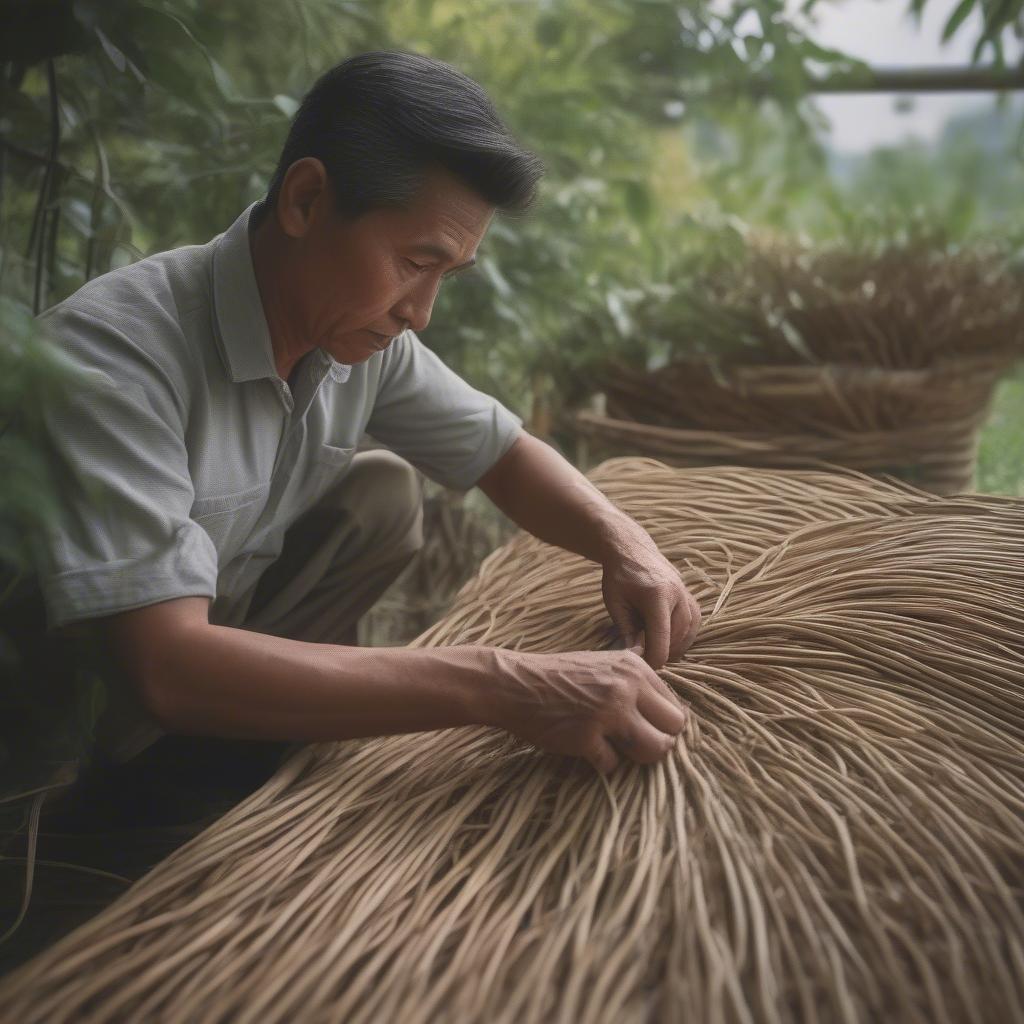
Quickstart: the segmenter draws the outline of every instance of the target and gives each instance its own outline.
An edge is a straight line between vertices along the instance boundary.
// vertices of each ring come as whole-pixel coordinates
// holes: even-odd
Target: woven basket
[[[574,427],[582,440],[581,461],[621,454],[648,455],[680,467],[721,463],[778,468],[839,465],[878,475],[893,474],[935,493],[946,494],[969,490],[973,482],[979,428],[985,419],[995,384],[1009,364],[1005,359],[957,357],[925,369],[891,369],[838,364],[742,366],[721,370],[705,364],[677,364],[655,373],[643,373],[621,366],[603,376],[606,412],[579,412]]]

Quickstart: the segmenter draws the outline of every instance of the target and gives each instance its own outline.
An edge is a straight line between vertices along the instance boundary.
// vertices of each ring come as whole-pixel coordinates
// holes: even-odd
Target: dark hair
[[[321,159],[332,185],[338,211],[353,219],[373,208],[404,205],[416,194],[429,167],[440,165],[492,205],[506,211],[524,210],[533,200],[543,169],[540,159],[520,146],[500,118],[481,86],[449,65],[418,54],[382,50],[353,56],[324,74],[305,97],[294,118],[261,213],[274,208],[288,167],[305,156]]]

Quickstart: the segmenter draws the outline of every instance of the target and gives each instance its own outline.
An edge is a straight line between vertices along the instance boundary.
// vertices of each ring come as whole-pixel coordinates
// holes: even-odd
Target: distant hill
[[[914,138],[900,145],[880,147],[864,155],[838,151],[826,145],[829,174],[842,192],[855,201],[878,207],[923,208],[936,213],[955,236],[972,229],[1012,228],[1024,221],[1024,96],[1014,95],[1004,101],[950,118],[939,137],[933,143]]]

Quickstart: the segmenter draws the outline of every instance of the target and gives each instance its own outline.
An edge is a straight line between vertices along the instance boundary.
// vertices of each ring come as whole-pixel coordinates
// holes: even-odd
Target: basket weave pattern
[[[898,475],[933,493],[949,494],[969,489],[973,478],[979,429],[985,418],[996,381],[1008,366],[1005,359],[959,357],[922,369],[892,369],[851,365],[736,366],[722,372],[704,364],[679,364],[651,374],[620,366],[602,378],[608,413],[579,412],[575,421],[576,429],[601,455],[629,453],[652,456],[677,466],[697,466],[718,463],[781,468],[833,464],[873,473]]]

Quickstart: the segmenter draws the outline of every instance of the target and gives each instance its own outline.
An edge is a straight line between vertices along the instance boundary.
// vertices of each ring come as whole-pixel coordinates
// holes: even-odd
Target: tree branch
[[[851,93],[954,92],[992,92],[1024,89],[1024,68],[923,66],[919,67],[872,67],[810,79],[809,92],[823,94]]]

